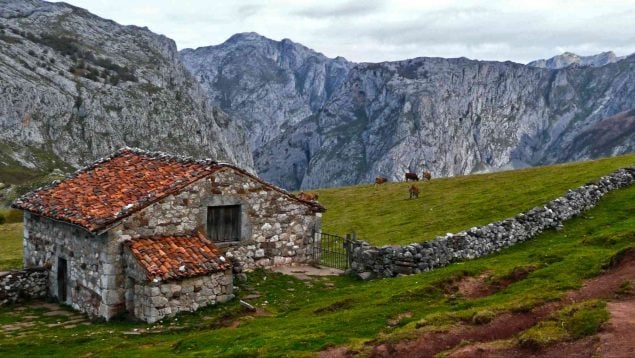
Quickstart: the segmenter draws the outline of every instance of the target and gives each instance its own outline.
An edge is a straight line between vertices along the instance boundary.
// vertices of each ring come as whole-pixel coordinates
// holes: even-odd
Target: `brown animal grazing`
[[[308,192],[301,192],[296,196],[300,199],[306,201],[317,201],[319,196],[318,193]]]
[[[419,193],[420,191],[418,187],[413,184],[409,189],[410,199],[417,198],[418,198]]]
[[[382,176],[379,176],[375,178],[375,186],[380,185],[387,182],[388,180],[388,179]]]
[[[405,172],[405,178],[406,182],[410,180],[415,181],[419,181],[419,178],[416,173],[411,172],[407,172],[406,174]]]
[[[431,180],[431,173],[428,171],[424,171],[422,174],[422,178],[425,180]]]

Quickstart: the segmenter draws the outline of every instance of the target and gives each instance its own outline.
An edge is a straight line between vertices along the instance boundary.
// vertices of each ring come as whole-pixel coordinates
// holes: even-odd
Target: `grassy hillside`
[[[635,154],[592,161],[540,167],[497,173],[438,179],[416,183],[421,191],[419,199],[409,200],[408,189],[412,183],[387,183],[375,188],[370,184],[347,187],[318,190],[320,202],[328,209],[323,218],[323,231],[342,235],[356,230],[359,237],[376,245],[395,244],[405,244],[426,241],[449,232],[456,232],[509,217],[563,195],[567,190],[584,184],[621,167],[635,165]]]
[[[22,267],[22,235],[23,235],[21,223],[7,223],[0,226],[0,271],[2,271]]]
[[[318,278],[307,283],[290,277],[263,271],[251,273],[247,282],[240,283],[239,298],[259,292],[260,297],[250,300],[261,312],[257,314],[242,311],[236,300],[218,307],[207,308],[153,325],[120,321],[84,326],[71,322],[65,311],[53,311],[40,305],[25,307],[0,307],[0,356],[166,356],[175,354],[205,356],[301,356],[333,346],[346,345],[356,347],[369,340],[388,340],[419,334],[422,330],[441,329],[459,323],[473,325],[505,312],[525,312],[533,306],[561,298],[565,291],[579,287],[583,279],[597,275],[605,264],[626,248],[635,246],[635,186],[608,194],[596,208],[566,223],[564,230],[545,232],[537,238],[491,256],[416,275],[366,282],[347,277]],[[513,276],[519,270],[530,274],[493,294],[473,299],[445,291],[444,287],[462,277],[488,275],[488,282],[497,282]],[[565,316],[570,312],[582,312],[568,322],[562,336],[595,331],[606,316],[602,302],[582,303],[557,314]],[[461,178],[465,186],[475,185],[466,178]],[[439,181],[431,185],[450,185],[445,181]],[[522,337],[533,335],[535,331],[527,331]]]

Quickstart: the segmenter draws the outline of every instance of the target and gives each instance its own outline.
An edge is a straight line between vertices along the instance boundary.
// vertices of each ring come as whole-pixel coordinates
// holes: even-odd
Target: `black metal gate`
[[[350,261],[352,246],[352,240],[349,236],[345,237],[321,232],[317,232],[313,238],[313,256],[314,262],[320,265],[345,270],[350,267]]]

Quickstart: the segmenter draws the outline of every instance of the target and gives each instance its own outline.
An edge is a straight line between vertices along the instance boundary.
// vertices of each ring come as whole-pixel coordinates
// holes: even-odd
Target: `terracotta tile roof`
[[[44,216],[78,225],[90,231],[97,231],[143,207],[164,197],[209,174],[219,167],[214,161],[194,161],[152,153],[136,151],[125,147],[109,158],[101,160],[88,167],[77,172],[69,178],[28,194],[17,200],[12,206]]]
[[[300,202],[319,212],[326,210],[319,204],[302,200],[285,191],[266,182],[238,167],[209,160],[195,160],[188,157],[174,156],[159,152],[149,152],[133,148],[122,148],[110,157],[98,161],[91,165],[76,172],[67,178],[31,192],[16,200],[12,207],[80,226],[91,232],[95,232],[105,229],[114,223],[151,204],[222,168],[230,168],[254,179],[266,186]]]
[[[219,254],[217,249],[201,232],[186,236],[171,236],[135,239],[126,241],[125,245],[129,248],[133,256],[146,272],[148,281],[158,278],[165,280],[197,276],[215,272],[223,271],[231,267],[230,262]]]

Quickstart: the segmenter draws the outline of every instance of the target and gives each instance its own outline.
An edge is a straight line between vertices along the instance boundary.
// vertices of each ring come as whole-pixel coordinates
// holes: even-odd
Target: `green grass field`
[[[328,209],[323,218],[323,232],[342,235],[356,230],[358,238],[366,240],[376,245],[403,244],[426,241],[449,232],[453,233],[513,216],[564,194],[569,189],[577,187],[622,167],[635,165],[635,154],[593,161],[572,163],[496,173],[449,178],[435,179],[429,182],[417,182],[421,192],[419,199],[409,200],[408,189],[412,183],[387,183],[375,188],[370,184],[339,188],[318,190],[320,202]]]
[[[392,340],[415,335],[422,329],[441,328],[460,322],[470,324],[477,318],[509,311],[521,311],[542,303],[558,299],[568,290],[578,288],[582,281],[601,272],[603,266],[624,249],[635,246],[635,186],[607,194],[596,208],[566,223],[562,231],[548,231],[533,240],[513,247],[491,256],[416,275],[365,282],[348,277],[326,277],[304,282],[291,277],[264,271],[250,272],[247,282],[239,283],[238,297],[259,292],[261,296],[250,302],[269,315],[254,315],[244,311],[236,300],[216,307],[208,307],[191,314],[183,314],[154,325],[123,321],[95,323],[89,326],[65,324],[69,319],[63,312],[52,315],[40,306],[0,307],[0,356],[165,356],[177,354],[192,356],[304,356],[329,347],[343,345],[357,347],[369,340]],[[415,208],[425,206],[426,195],[439,195],[446,187],[463,194],[447,194],[447,205],[435,207],[445,215],[442,221],[434,224],[441,231],[456,231],[484,220],[488,222],[559,195],[569,186],[576,186],[633,161],[633,156],[603,161],[480,176],[433,181],[420,202],[403,200],[405,184],[386,186],[376,196]],[[606,317],[603,302],[589,301],[564,309],[555,315],[554,322],[566,322],[566,326],[556,327],[548,320],[520,334],[516,339],[543,339],[545,330],[551,330],[560,337],[579,337],[593,332]],[[459,295],[448,296],[440,287],[458,277],[480,275],[486,272],[492,281],[509,276],[516,268],[536,268],[527,277],[494,294],[476,299],[468,299]],[[19,224],[2,225],[0,263],[20,257]],[[325,218],[325,226],[337,228],[330,220],[345,219],[350,209],[334,206]],[[407,232],[395,221],[384,221],[385,232]],[[339,188],[342,197],[355,197],[355,192],[373,188]],[[327,205],[337,194],[336,188],[322,191]],[[389,216],[411,217],[409,212],[395,209]],[[356,215],[350,222],[363,223],[363,215]],[[506,182],[524,177],[524,185]],[[373,209],[360,207],[359,210],[378,215]],[[422,227],[430,225],[430,218],[420,220]],[[366,206],[372,206],[373,197],[366,196]],[[472,224],[460,225],[462,219],[469,219]],[[374,223],[382,215],[366,218]],[[474,209],[479,200],[486,208]],[[550,344],[554,337],[548,336],[544,344]],[[396,325],[387,323],[401,316]],[[390,192],[399,197],[390,199]],[[542,199],[533,201],[534,194]]]
[[[21,223],[7,223],[0,226],[0,271],[1,271],[22,267],[22,238],[23,232]]]

